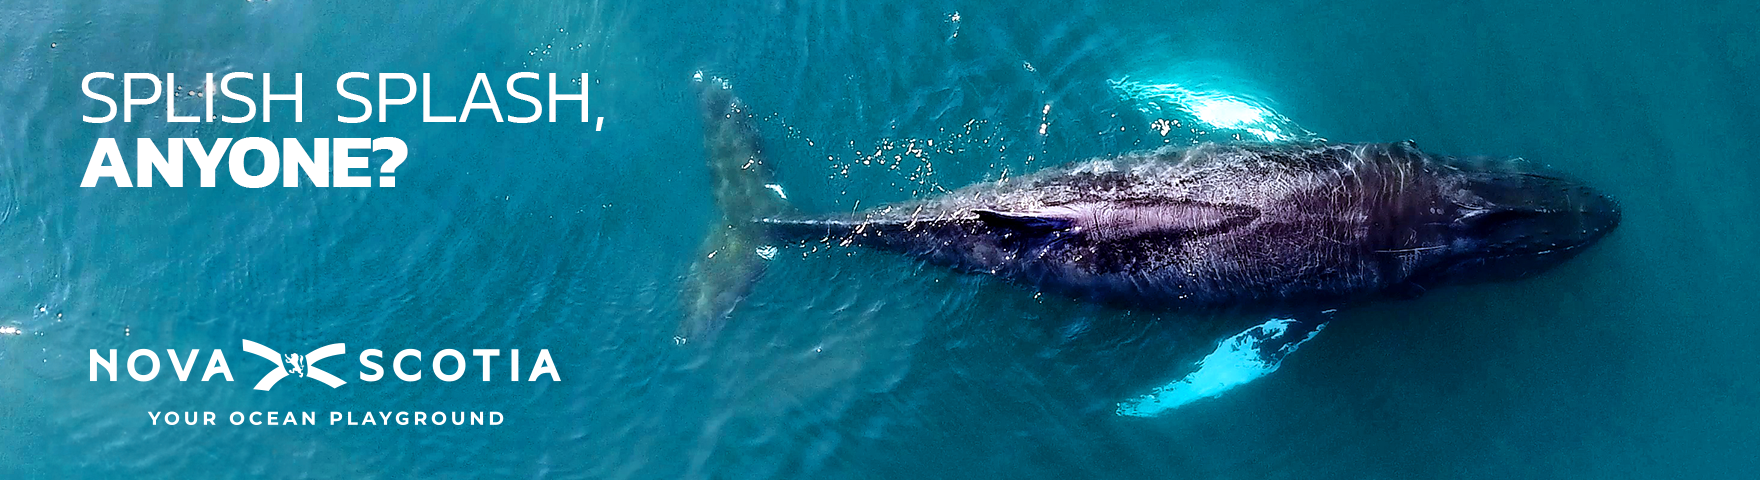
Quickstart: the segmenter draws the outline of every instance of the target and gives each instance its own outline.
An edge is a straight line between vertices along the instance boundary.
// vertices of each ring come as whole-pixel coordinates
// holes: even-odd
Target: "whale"
[[[1374,143],[1203,144],[1094,158],[862,211],[817,215],[793,210],[772,182],[750,111],[721,80],[699,80],[710,168],[721,213],[694,268],[686,302],[690,308],[675,340],[685,342],[717,329],[762,271],[764,246],[813,241],[887,251],[964,272],[993,276],[1029,289],[1119,308],[1177,312],[1245,312],[1268,320],[1222,340],[1194,373],[1120,405],[1119,415],[1152,416],[1269,374],[1296,348],[1316,335],[1339,309],[1371,302],[1414,298],[1441,286],[1520,280],[1543,273],[1586,250],[1616,229],[1622,219],[1618,203],[1608,194],[1568,176],[1513,159],[1447,156],[1422,152],[1414,142]]]

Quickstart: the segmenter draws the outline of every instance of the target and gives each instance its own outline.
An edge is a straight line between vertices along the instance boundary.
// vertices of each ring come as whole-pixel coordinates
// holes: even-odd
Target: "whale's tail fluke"
[[[704,114],[705,148],[713,185],[713,197],[720,212],[703,243],[686,283],[683,300],[686,312],[674,340],[681,344],[711,335],[720,328],[734,307],[749,293],[751,286],[763,272],[767,258],[774,253],[774,247],[767,247],[767,229],[753,220],[777,216],[789,209],[780,188],[774,184],[760,145],[752,114],[733,94],[726,82],[699,72],[695,80]]]

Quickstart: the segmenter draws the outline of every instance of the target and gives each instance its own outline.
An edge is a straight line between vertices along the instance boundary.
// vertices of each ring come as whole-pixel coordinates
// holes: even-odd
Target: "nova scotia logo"
[[[380,349],[368,348],[358,352],[359,369],[355,374],[362,382],[373,383],[392,375],[404,382],[418,382],[428,377],[444,382],[454,382],[465,378],[472,365],[479,365],[481,381],[488,382],[497,377],[509,382],[562,381],[548,349],[540,349],[531,363],[522,363],[521,349],[472,348],[466,351],[477,361],[467,361],[466,353],[450,348],[440,350],[429,356],[419,349],[403,349],[390,356]],[[313,379],[332,388],[338,388],[348,383],[320,367],[319,361],[349,353],[344,343],[329,344],[306,353],[277,351],[254,341],[241,339],[242,350],[269,362],[274,366],[252,387],[259,391],[269,391],[283,379],[292,376]],[[90,381],[97,382],[103,376],[113,382],[118,380],[118,370],[125,370],[134,381],[147,382],[159,377],[162,357],[158,351],[143,348],[135,350],[120,362],[115,348],[102,353],[97,349],[90,349]],[[178,381],[189,381],[197,365],[200,348],[182,352],[166,348],[162,353],[169,357],[170,369]],[[206,368],[198,378],[205,382],[216,377],[232,383],[232,372],[222,349],[210,349]]]
[[[425,378],[448,383],[464,380],[472,365],[480,366],[480,375],[470,375],[473,381],[542,382],[562,381],[548,349],[539,348],[535,357],[525,356],[531,363],[522,363],[521,349],[475,348],[466,350],[477,361],[468,361],[465,352],[447,347],[427,355],[417,348],[404,348],[391,355],[374,347],[358,351],[359,370],[351,373],[369,385],[393,375],[402,382],[421,382]],[[169,371],[178,382],[192,382],[202,349],[136,349],[121,360],[116,349],[93,349],[89,349],[90,382],[117,381],[119,370],[137,382],[149,382],[161,377],[162,358],[169,359]],[[320,367],[320,361],[349,353],[345,343],[329,344],[306,353],[280,352],[254,341],[241,338],[242,351],[268,361],[273,366],[252,388],[266,393],[288,376],[310,378],[335,389],[349,383]],[[329,411],[329,425],[438,425],[500,425],[505,419],[500,411],[338,411]],[[318,425],[318,411],[234,411],[223,418],[232,425]],[[218,416],[212,411],[179,409],[146,412],[153,425],[215,425]],[[224,349],[212,348],[198,381],[235,381]],[[333,360],[329,366],[348,376],[349,369]]]
[[[255,385],[254,390],[268,391],[279,381],[292,373],[302,377],[313,378],[333,388],[343,386],[346,382],[316,367],[314,363],[325,358],[346,353],[345,343],[338,343],[325,346],[304,355],[293,353],[283,356],[274,350],[245,338],[242,342],[243,350],[276,364],[277,368],[269,372]]]

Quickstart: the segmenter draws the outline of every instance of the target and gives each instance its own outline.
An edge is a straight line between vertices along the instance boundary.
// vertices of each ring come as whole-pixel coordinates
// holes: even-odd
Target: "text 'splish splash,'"
[[[196,163],[200,187],[215,187],[220,162],[226,161],[231,180],[244,188],[263,188],[280,182],[283,187],[396,187],[395,171],[409,156],[409,145],[396,137],[284,139],[279,144],[263,137],[218,138],[206,143],[195,138],[137,139],[132,163],[114,138],[99,138],[81,180],[81,187],[97,187],[105,180],[117,187],[153,187],[157,175],[167,187],[184,187],[184,154]],[[190,89],[188,95],[204,99],[202,114],[178,113],[176,74],[122,73],[120,82],[112,72],[92,72],[81,80],[82,93],[103,105],[103,116],[81,116],[86,123],[133,122],[138,108],[163,102],[166,123],[223,123],[273,122],[273,106],[291,103],[293,123],[304,122],[303,73],[294,73],[292,84],[276,94],[271,73],[261,73],[261,96],[243,90],[258,77],[250,73],[205,74],[201,89]],[[487,75],[478,72],[457,116],[434,114],[429,74],[422,73],[419,87],[413,75],[401,73],[378,73],[373,99],[360,94],[376,77],[359,71],[340,75],[335,83],[337,95],[359,104],[361,113],[354,115],[337,114],[336,120],[343,123],[386,122],[388,107],[408,105],[421,95],[422,123],[464,123],[473,118],[513,123],[556,122],[559,102],[579,102],[580,123],[591,123],[595,131],[603,131],[604,117],[590,116],[590,74],[578,74],[579,93],[560,92],[556,73],[548,74],[545,102],[520,90],[521,80],[528,84],[545,78],[531,71],[509,75],[503,84],[506,95],[530,107],[511,105],[506,116]],[[379,166],[377,176],[369,172],[368,157],[354,154],[359,150],[386,151],[391,157]],[[394,98],[389,95],[391,84],[398,83],[405,94]],[[260,171],[249,161],[253,152],[263,159]],[[226,98],[217,110],[216,93]],[[528,115],[513,116],[513,111],[529,111]]]

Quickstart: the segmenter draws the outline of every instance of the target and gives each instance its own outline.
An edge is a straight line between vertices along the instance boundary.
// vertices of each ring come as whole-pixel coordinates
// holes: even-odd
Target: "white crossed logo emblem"
[[[345,344],[339,343],[328,345],[301,356],[297,354],[289,354],[284,357],[274,350],[245,338],[242,348],[247,352],[258,356],[276,364],[277,368],[264,376],[255,386],[256,390],[268,391],[281,379],[288,376],[290,368],[293,373],[320,381],[333,388],[341,387],[346,382],[316,367],[314,363],[325,358],[346,353]]]

